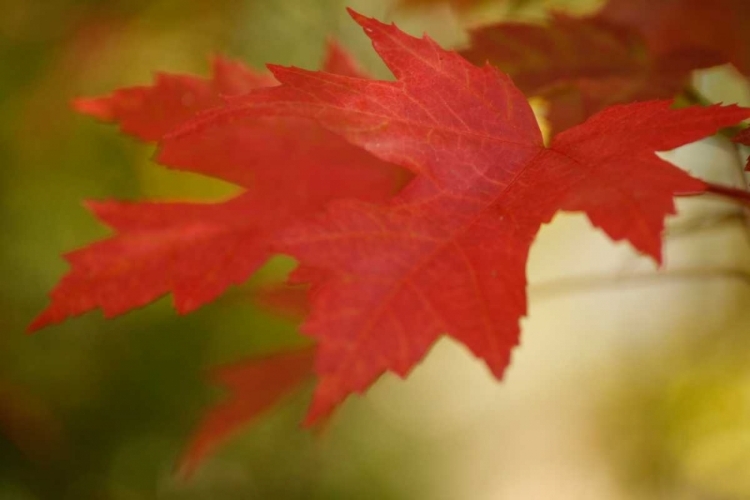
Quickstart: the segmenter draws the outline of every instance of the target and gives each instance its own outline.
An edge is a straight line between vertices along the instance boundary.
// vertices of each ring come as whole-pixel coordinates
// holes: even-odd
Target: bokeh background
[[[209,56],[220,52],[260,68],[265,61],[316,68],[328,36],[336,36],[374,75],[388,76],[343,6],[392,22],[415,34],[426,31],[446,46],[461,46],[466,26],[499,18],[542,19],[550,7],[585,12],[596,7],[596,0],[452,2],[410,1],[408,7],[384,0],[0,0],[0,429],[0,499],[202,499],[207,498],[538,499],[749,499],[750,487],[750,248],[745,213],[722,201],[686,200],[667,231],[666,267],[657,274],[652,263],[591,229],[583,217],[564,214],[543,230],[532,251],[529,268],[531,308],[511,370],[500,384],[462,346],[443,340],[405,382],[386,375],[364,398],[351,398],[323,431],[315,435],[298,427],[310,392],[303,391],[224,446],[189,481],[176,476],[174,467],[202,413],[223,394],[204,380],[206,368],[299,341],[294,323],[259,310],[238,290],[189,316],[177,317],[166,300],[111,321],[93,313],[27,337],[24,327],[46,305],[46,293],[67,269],[59,255],[107,234],[82,207],[82,199],[209,198],[223,194],[229,187],[194,175],[164,171],[150,161],[153,150],[71,111],[69,103],[74,96],[104,94],[118,87],[150,83],[154,71],[207,73]],[[673,161],[718,181],[745,187],[741,156],[727,140],[716,138],[670,153]],[[727,67],[696,74],[695,84],[712,100],[750,104],[748,84]],[[279,259],[254,279],[271,279],[290,266]]]

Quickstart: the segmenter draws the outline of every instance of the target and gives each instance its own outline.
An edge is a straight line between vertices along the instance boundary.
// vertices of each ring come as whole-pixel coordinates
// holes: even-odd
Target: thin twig
[[[538,298],[553,298],[558,295],[565,293],[594,291],[598,289],[616,287],[627,285],[639,286],[667,280],[683,280],[720,279],[735,280],[750,287],[750,272],[738,269],[715,268],[717,269],[685,269],[662,272],[634,273],[621,275],[597,275],[566,277],[529,285],[529,293],[534,295]]]
[[[744,189],[725,186],[704,181],[707,186],[705,190],[699,191],[689,191],[678,193],[676,193],[676,196],[685,197],[698,196],[708,194],[718,195],[743,204],[743,205],[750,206],[750,192]]]
[[[743,211],[734,210],[728,212],[715,214],[711,216],[693,217],[689,220],[683,222],[678,225],[674,225],[664,232],[664,236],[671,239],[684,236],[689,236],[696,232],[706,230],[713,230],[729,224],[734,224],[738,222],[744,225],[747,221]]]

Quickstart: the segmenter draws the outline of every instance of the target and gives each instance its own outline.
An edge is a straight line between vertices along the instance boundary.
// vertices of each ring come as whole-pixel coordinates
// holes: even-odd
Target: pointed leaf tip
[[[377,28],[395,27],[395,24],[392,23],[389,25],[378,20],[374,18],[368,17],[359,13],[352,9],[347,7],[347,11],[354,21],[362,27],[367,34]]]
[[[91,116],[103,121],[110,121],[114,120],[114,116],[113,111],[108,99],[104,97],[87,98],[83,97],[79,97],[71,100],[70,105],[73,110],[80,114]]]
[[[43,313],[36,316],[32,321],[26,328],[24,333],[27,335],[31,335],[35,333],[47,324],[43,320]]]
[[[350,7],[346,7],[347,12],[351,16],[354,21],[363,26],[368,20],[373,22],[373,19],[365,16],[359,13],[352,8]]]

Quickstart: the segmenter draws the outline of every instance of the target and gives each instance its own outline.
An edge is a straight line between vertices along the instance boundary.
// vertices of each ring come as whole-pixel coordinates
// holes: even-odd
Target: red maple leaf
[[[573,18],[557,13],[547,26],[516,23],[501,23],[473,30],[470,34],[470,47],[461,54],[479,65],[488,61],[510,75],[516,85],[528,96],[542,96],[549,101],[548,119],[552,130],[556,132],[581,123],[590,116],[610,105],[640,100],[673,97],[687,85],[692,70],[716,65],[722,62],[714,53],[699,49],[685,50],[681,57],[652,55],[637,30],[598,18]]]
[[[306,118],[263,118],[239,120],[191,140],[164,146],[157,157],[165,165],[216,177],[239,185],[246,190],[230,200],[216,203],[108,202],[87,204],[98,218],[117,232],[113,237],[65,255],[73,268],[51,293],[53,303],[30,325],[30,330],[100,307],[108,318],[148,303],[171,291],[177,311],[186,313],[218,297],[229,285],[242,283],[270,257],[272,236],[286,225],[321,209],[330,200],[343,197],[379,202],[393,194],[403,181],[402,170],[373,157]],[[270,75],[256,74],[239,64],[216,59],[213,79],[160,74],[154,86],[118,90],[111,97],[77,100],[77,110],[119,123],[125,132],[145,140],[155,141],[197,112],[223,103],[222,96],[239,94],[274,83]],[[346,75],[361,75],[348,56],[332,44],[324,69]]]
[[[208,113],[166,140],[165,144],[189,141],[237,119],[260,116],[308,116],[385,161],[405,166],[417,176],[388,204],[379,206],[361,201],[336,201],[318,218],[280,233],[276,248],[297,258],[303,265],[328,271],[313,276],[312,311],[302,329],[319,341],[315,366],[318,382],[307,422],[321,418],[351,393],[363,391],[386,370],[405,376],[441,334],[449,334],[466,345],[501,378],[519,336],[519,318],[526,313],[525,268],[529,248],[539,228],[561,210],[585,212],[591,222],[615,240],[626,240],[638,250],[661,261],[661,235],[665,216],[674,212],[673,195],[706,191],[708,186],[655,155],[656,151],[668,150],[699,139],[750,116],[750,111],[736,106],[672,109],[670,100],[609,107],[581,125],[558,134],[546,149],[528,101],[507,76],[490,66],[477,68],[454,52],[445,51],[428,38],[412,38],[396,28],[353,13],[396,78],[395,83],[271,66],[281,86],[258,90],[231,101],[228,107]]]
[[[289,351],[262,358],[254,358],[214,369],[211,377],[215,383],[225,386],[230,392],[229,399],[213,408],[206,414],[193,435],[189,444],[180,461],[179,468],[184,475],[189,476],[193,473],[201,461],[219,445],[243,427],[250,423],[291,393],[303,382],[311,377],[314,352],[312,348]]]
[[[680,58],[687,51],[697,48],[713,51],[724,62],[730,62],[746,75],[750,75],[750,45],[747,41],[750,30],[750,11],[747,0],[609,0],[599,15],[600,17],[635,28],[642,32],[652,50],[661,56]]]

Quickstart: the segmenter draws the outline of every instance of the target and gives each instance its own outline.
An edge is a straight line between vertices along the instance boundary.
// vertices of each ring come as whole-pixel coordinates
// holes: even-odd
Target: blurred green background
[[[579,238],[592,232],[579,217],[562,218],[543,234],[532,256],[532,317],[524,323],[524,344],[505,383],[498,385],[464,349],[443,341],[406,383],[386,377],[364,398],[353,398],[319,436],[298,428],[310,393],[302,393],[220,449],[189,482],[174,476],[174,464],[204,410],[222,394],[204,381],[205,368],[298,341],[294,324],[228,298],[179,318],[166,300],[111,321],[93,313],[28,337],[22,332],[46,303],[46,294],[67,269],[59,255],[107,234],[81,206],[82,199],[204,198],[219,195],[226,186],[189,174],[164,171],[149,160],[153,150],[69,110],[74,96],[104,94],[118,87],[149,83],[154,71],[206,73],[210,54],[222,53],[261,68],[265,61],[316,68],[328,36],[338,37],[373,74],[388,75],[345,12],[345,5],[454,46],[466,39],[461,26],[506,15],[535,18],[551,6],[586,11],[595,1],[488,2],[456,12],[440,2],[406,9],[378,0],[221,0],[208,3],[171,0],[0,0],[0,228],[0,499],[407,498],[639,498],[750,499],[750,374],[746,334],[750,323],[747,278],[700,282],[677,279],[661,285],[651,280],[619,293],[617,284],[586,294],[533,292],[552,269],[592,272],[581,265]],[[675,252],[706,256],[720,246],[732,267],[746,266],[747,245],[741,219],[717,229],[727,233],[717,240],[700,230],[692,231],[688,251],[682,238]],[[582,245],[611,256],[615,272],[631,269],[638,258],[595,233]],[[706,73],[707,88],[721,99],[724,79],[735,94],[748,95],[745,82]],[[722,163],[740,161],[725,145],[707,145],[702,152],[711,164],[723,148]],[[667,296],[672,297],[662,309],[642,311]],[[270,267],[259,280],[277,273],[284,264]],[[707,286],[719,299],[707,302]],[[579,268],[559,257],[568,253]]]

